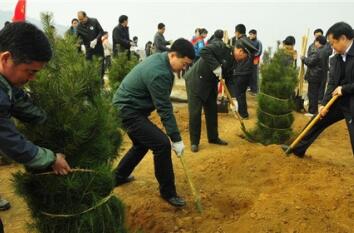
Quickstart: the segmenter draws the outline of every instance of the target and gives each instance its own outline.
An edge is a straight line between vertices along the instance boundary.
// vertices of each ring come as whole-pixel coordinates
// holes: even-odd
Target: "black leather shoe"
[[[116,182],[115,186],[117,187],[124,184],[131,182],[135,180],[134,176],[131,175],[127,177],[116,176],[115,178]]]
[[[177,207],[182,207],[186,205],[186,203],[184,199],[180,197],[176,196],[174,196],[169,198],[161,197],[171,205]]]
[[[208,142],[212,144],[223,145],[227,145],[229,144],[225,141],[219,138],[215,139],[217,140],[211,140]]]
[[[306,155],[302,153],[298,153],[292,149],[288,149],[290,148],[288,145],[282,144],[281,147],[284,152],[286,152],[287,156],[288,155],[292,153],[297,156],[297,157],[302,158]]]
[[[3,199],[0,197],[0,211],[4,211],[10,209],[11,205],[10,204],[7,200]]]
[[[199,146],[194,144],[192,145],[191,146],[191,151],[194,152],[198,152],[199,150]]]

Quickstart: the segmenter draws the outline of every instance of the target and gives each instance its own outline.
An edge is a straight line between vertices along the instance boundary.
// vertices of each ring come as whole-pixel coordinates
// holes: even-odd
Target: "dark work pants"
[[[149,149],[153,151],[154,157],[155,176],[159,183],[160,193],[164,198],[169,198],[176,195],[175,181],[171,156],[171,144],[169,139],[166,134],[151,122],[147,117],[141,116],[136,116],[136,117],[122,121],[123,125],[126,130],[129,137],[132,141],[133,145],[121,160],[116,171],[116,175],[122,177],[128,177],[143,158]]]
[[[317,100],[322,101],[322,99],[323,99],[326,88],[326,86],[328,78],[328,72],[326,72],[321,82],[320,86],[319,95],[319,99]]]
[[[247,107],[246,93],[250,77],[248,76],[239,76],[231,78],[227,81],[227,84],[232,96],[236,98],[238,103],[238,111],[241,117],[245,118],[249,116],[248,112]]]
[[[343,119],[345,119],[349,133],[352,148],[353,156],[354,154],[354,123],[352,117],[350,113],[348,104],[349,100],[341,101],[344,99],[338,99],[336,103],[334,103],[325,117],[316,123],[313,127],[308,133],[293,150],[295,153],[304,154],[317,137],[321,134],[321,132],[331,125]],[[346,107],[342,102],[347,102]],[[339,97],[342,98],[344,97]]]
[[[208,141],[214,141],[218,139],[218,132],[217,109],[217,91],[212,90],[209,95],[208,98],[204,101],[198,96],[190,91],[188,91],[188,99],[189,121],[189,129],[191,145],[199,145],[201,133],[201,123],[202,107],[204,110],[206,124]]]
[[[249,88],[250,86],[250,91],[254,93],[258,93],[258,85],[259,81],[258,68],[258,63],[257,65],[253,64],[252,67],[252,76],[250,77]]]
[[[319,94],[321,83],[319,82],[309,82],[308,85],[308,91],[309,105],[308,112],[312,114],[317,114],[318,112],[318,106]]]
[[[1,218],[0,219],[0,233],[4,233],[4,229],[3,224]]]

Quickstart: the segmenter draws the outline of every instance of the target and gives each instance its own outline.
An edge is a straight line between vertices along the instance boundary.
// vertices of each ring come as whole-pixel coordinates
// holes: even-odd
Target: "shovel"
[[[192,192],[192,196],[193,195],[196,207],[199,213],[202,213],[202,207],[200,197],[197,191],[196,190],[194,185],[189,175],[188,169],[187,169],[183,154],[180,156],[179,156],[184,172],[188,183]]]
[[[253,140],[253,136],[248,132],[247,131],[244,123],[241,117],[237,111],[232,111],[234,116],[238,119],[241,125],[241,129],[246,136],[249,140]],[[230,104],[236,109],[236,107],[233,101],[230,93],[225,83],[225,81],[221,76],[220,78],[220,82],[222,83],[224,90],[225,93],[227,98],[228,98]]]
[[[292,143],[287,149],[285,152],[286,154],[290,154],[291,150],[304,138],[309,131],[317,122],[321,120],[321,115],[319,114],[317,114],[315,118],[314,117],[311,121],[300,134]],[[340,96],[336,95],[332,97],[328,103],[324,106],[324,110],[326,110],[328,111],[329,109],[337,99]]]

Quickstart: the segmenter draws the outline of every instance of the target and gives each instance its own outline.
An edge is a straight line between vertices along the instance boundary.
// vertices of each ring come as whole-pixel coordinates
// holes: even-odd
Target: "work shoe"
[[[171,198],[166,198],[162,196],[162,198],[166,201],[171,205],[177,207],[182,207],[186,205],[186,203],[184,199],[180,197],[176,196],[170,197]]]
[[[199,146],[195,144],[192,144],[191,147],[191,151],[194,152],[198,152],[199,150]]]
[[[124,177],[117,175],[115,177],[115,182],[116,180],[115,186],[117,187],[124,184],[131,182],[135,180],[135,177],[131,175],[127,176],[129,177]]]
[[[213,144],[222,145],[227,145],[229,144],[225,141],[219,138],[215,139],[217,140],[209,140],[209,143]]]
[[[0,197],[0,211],[4,211],[10,209],[11,205],[10,204],[7,200],[3,199]]]
[[[302,158],[306,155],[302,153],[298,153],[296,152],[292,149],[290,149],[287,155],[291,154],[292,153],[297,156],[297,157]],[[284,152],[286,152],[290,147],[288,145],[282,144],[281,147]]]

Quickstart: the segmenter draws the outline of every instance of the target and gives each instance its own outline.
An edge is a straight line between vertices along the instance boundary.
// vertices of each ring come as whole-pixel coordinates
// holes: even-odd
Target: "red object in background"
[[[15,9],[13,18],[12,19],[13,22],[25,21],[26,17],[26,0],[18,0],[18,2]]]

